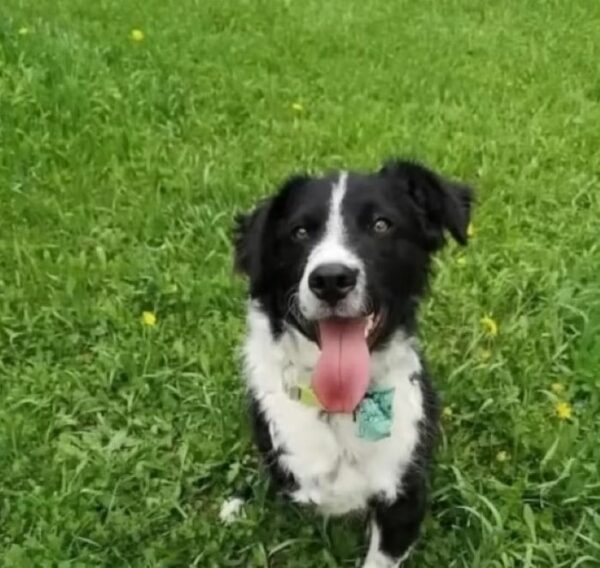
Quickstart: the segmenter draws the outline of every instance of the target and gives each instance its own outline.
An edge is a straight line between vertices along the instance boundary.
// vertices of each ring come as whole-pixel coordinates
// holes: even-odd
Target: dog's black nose
[[[330,263],[318,266],[310,273],[308,281],[309,287],[314,294],[320,299],[332,305],[347,296],[349,292],[355,288],[357,282],[358,270],[338,263]]]

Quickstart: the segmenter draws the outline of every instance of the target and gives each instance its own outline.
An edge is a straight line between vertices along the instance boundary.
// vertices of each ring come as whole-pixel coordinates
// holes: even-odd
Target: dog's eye
[[[299,226],[295,228],[294,228],[292,232],[292,236],[294,240],[299,241],[303,241],[308,239],[310,235],[309,236],[309,232],[307,228],[303,226]]]
[[[372,225],[372,231],[377,234],[384,234],[388,232],[391,228],[391,222],[382,217],[376,219]]]

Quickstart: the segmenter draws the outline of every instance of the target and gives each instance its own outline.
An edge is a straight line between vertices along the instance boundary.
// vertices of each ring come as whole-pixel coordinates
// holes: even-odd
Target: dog
[[[439,419],[439,401],[415,338],[418,304],[427,289],[433,255],[443,247],[449,235],[466,246],[474,192],[465,184],[449,180],[419,163],[395,158],[373,173],[337,171],[321,175],[296,175],[288,179],[272,196],[261,201],[250,213],[237,215],[234,231],[235,268],[248,278],[249,297],[243,358],[255,441],[275,488],[297,503],[315,506],[326,515],[343,515],[358,510],[369,514],[370,542],[363,568],[394,568],[402,564],[415,544],[427,506],[428,467],[432,459]]]

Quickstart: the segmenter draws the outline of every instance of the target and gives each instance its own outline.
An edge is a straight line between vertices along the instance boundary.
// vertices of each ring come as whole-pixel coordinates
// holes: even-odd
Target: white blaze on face
[[[300,283],[299,294],[300,310],[307,319],[314,320],[334,315],[342,317],[353,317],[358,315],[364,310],[365,282],[363,263],[350,249],[347,244],[347,236],[342,213],[342,203],[347,190],[347,172],[342,172],[333,187],[329,207],[329,212],[323,237],[310,254]],[[331,263],[337,263],[345,265],[349,268],[358,270],[358,278],[356,287],[335,307],[335,311],[313,294],[308,283],[311,272],[319,266]]]

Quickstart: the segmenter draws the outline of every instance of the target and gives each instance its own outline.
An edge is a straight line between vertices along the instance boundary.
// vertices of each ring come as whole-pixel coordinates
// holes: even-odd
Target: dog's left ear
[[[473,197],[473,190],[464,184],[444,179],[439,175],[425,167],[413,162],[396,160],[389,162],[380,170],[380,174],[390,178],[403,190],[407,192],[416,208],[423,233],[427,241],[433,249],[439,249],[444,243],[444,231],[448,231],[456,241],[462,245],[467,244]]]

